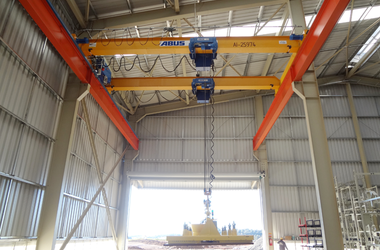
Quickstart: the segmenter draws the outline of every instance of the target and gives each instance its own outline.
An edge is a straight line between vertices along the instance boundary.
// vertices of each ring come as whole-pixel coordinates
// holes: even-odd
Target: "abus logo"
[[[161,41],[160,44],[160,46],[186,46],[186,45],[185,41]]]

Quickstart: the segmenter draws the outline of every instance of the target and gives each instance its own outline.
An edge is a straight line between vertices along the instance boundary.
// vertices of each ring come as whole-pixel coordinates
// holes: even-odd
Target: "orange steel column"
[[[20,0],[20,2],[56,49],[81,81],[81,82],[90,84],[91,86],[90,92],[101,107],[116,126],[131,145],[136,150],[138,149],[139,141],[136,135],[111,98],[107,91],[99,81],[92,71],[92,68],[84,57],[82,53],[50,4],[50,2],[46,0]]]
[[[313,24],[302,44],[293,62],[280,86],[279,90],[253,140],[253,149],[257,150],[271,129],[289,100],[293,93],[292,82],[301,80],[303,75],[309,67],[326,40],[343,12],[348,4],[350,0],[325,0],[319,11]]]

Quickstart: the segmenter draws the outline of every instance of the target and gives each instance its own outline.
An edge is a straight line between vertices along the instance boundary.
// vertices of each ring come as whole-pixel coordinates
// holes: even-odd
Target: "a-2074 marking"
[[[233,47],[254,47],[256,46],[254,42],[235,42],[233,45]]]

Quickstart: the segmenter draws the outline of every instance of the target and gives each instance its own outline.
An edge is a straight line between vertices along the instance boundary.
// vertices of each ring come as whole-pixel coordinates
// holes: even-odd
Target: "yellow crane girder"
[[[155,54],[189,54],[189,46],[190,38],[169,38],[142,38],[104,39],[100,38],[90,40],[89,44],[81,44],[79,45],[86,56],[93,55],[97,56],[114,55],[118,54],[121,55],[135,55],[146,54],[150,55]],[[218,45],[217,53],[296,53],[301,45],[301,40],[290,40],[289,36],[254,36],[252,37],[217,37]]]
[[[109,91],[130,91],[153,90],[192,90],[191,83],[195,77],[145,77],[140,78],[113,78],[110,86],[106,86]],[[215,84],[215,90],[275,90],[276,93],[280,86],[280,80],[274,76],[247,76],[245,77],[213,77]]]

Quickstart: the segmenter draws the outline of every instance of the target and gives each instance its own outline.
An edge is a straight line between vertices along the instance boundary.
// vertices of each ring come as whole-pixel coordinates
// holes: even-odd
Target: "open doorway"
[[[135,244],[141,249],[150,249],[146,245],[164,242],[167,236],[171,236],[182,235],[183,227],[184,223],[199,223],[205,218],[203,200],[205,197],[202,190],[157,189],[139,188],[132,186],[130,209],[128,237],[131,240],[129,244],[132,248]],[[238,235],[255,235],[255,239],[261,238],[262,228],[261,212],[260,205],[259,190],[255,189],[245,190],[213,190],[211,201],[211,208],[214,212],[214,217],[217,221],[218,230],[235,222],[238,231]],[[222,249],[231,249],[227,247]]]

